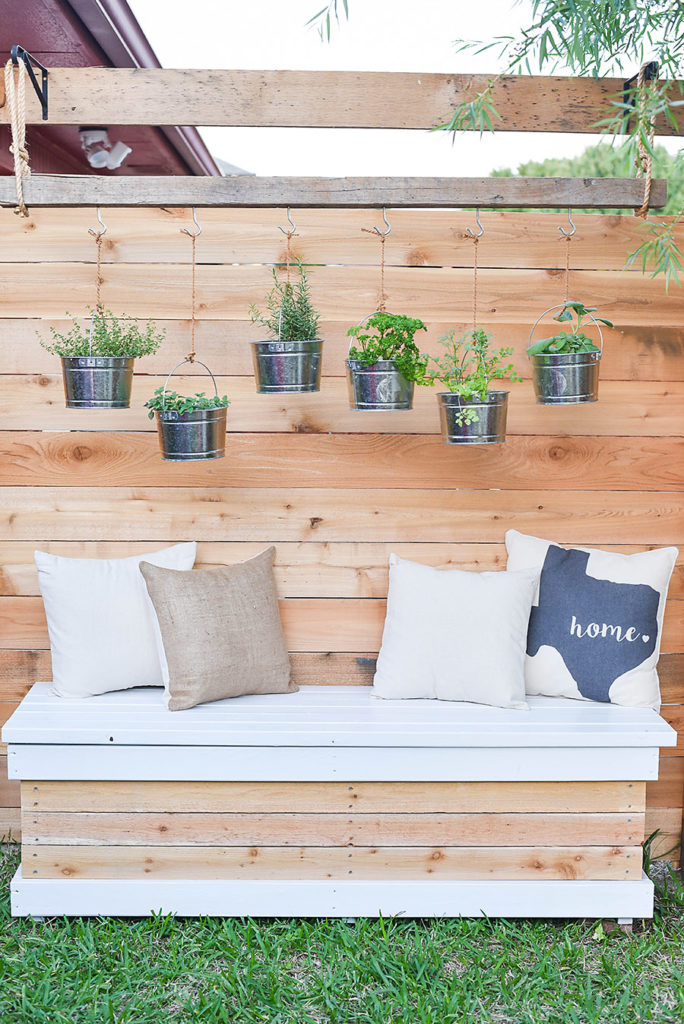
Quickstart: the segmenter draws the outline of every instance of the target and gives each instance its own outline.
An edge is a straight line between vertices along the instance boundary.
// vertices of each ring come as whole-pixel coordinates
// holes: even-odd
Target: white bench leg
[[[617,924],[621,931],[627,934],[631,934],[633,929],[633,918],[617,918]]]

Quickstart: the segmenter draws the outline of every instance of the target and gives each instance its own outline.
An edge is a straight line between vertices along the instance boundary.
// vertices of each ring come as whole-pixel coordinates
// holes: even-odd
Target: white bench
[[[657,778],[659,747],[675,745],[676,733],[654,711],[551,698],[532,698],[529,712],[433,701],[380,701],[364,687],[303,687],[297,694],[244,697],[174,713],[164,710],[159,689],[128,690],[72,703],[50,695],[49,684],[37,683],[4,727],[10,777],[22,780],[22,863],[11,885],[14,915],[97,914],[135,917],[157,911],[183,915],[276,916],[377,916],[615,917],[622,919],[652,916],[653,887],[641,870],[646,781]]]

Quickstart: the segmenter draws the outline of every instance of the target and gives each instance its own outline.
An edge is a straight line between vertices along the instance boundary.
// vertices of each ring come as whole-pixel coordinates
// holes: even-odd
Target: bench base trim
[[[420,917],[582,918],[652,918],[654,884],[643,874],[640,881],[506,881],[488,882],[258,881],[156,880],[24,879],[19,868],[11,883],[12,916],[81,916],[146,917],[154,913],[173,914],[184,917],[364,917],[391,916]]]

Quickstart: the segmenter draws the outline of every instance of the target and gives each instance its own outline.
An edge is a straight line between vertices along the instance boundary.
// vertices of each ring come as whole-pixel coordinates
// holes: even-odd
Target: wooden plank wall
[[[73,556],[111,556],[147,551],[178,540],[198,539],[200,565],[215,565],[243,559],[275,541],[284,621],[298,680],[307,683],[369,684],[383,624],[388,552],[435,564],[477,569],[504,567],[503,535],[509,526],[567,543],[593,544],[625,551],[684,542],[682,506],[684,362],[681,291],[623,269],[625,254],[637,246],[641,227],[633,217],[578,215],[572,250],[571,294],[599,307],[617,326],[607,334],[599,404],[558,410],[534,404],[525,353],[529,325],[543,309],[563,298],[564,244],[558,238],[558,214],[483,213],[479,284],[481,319],[501,344],[515,345],[515,362],[526,381],[511,388],[508,441],[504,446],[466,450],[441,445],[434,393],[423,389],[412,412],[376,416],[348,411],[343,376],[346,328],[377,307],[379,282],[377,238],[361,231],[380,221],[376,211],[297,210],[294,252],[311,265],[312,294],[323,314],[324,382],[318,396],[258,396],[254,390],[248,341],[260,336],[246,318],[250,302],[260,300],[269,285],[270,265],[284,259],[284,210],[207,210],[200,212],[198,350],[231,398],[227,458],[211,464],[163,464],[142,403],[189,347],[189,240],[179,232],[190,216],[185,210],[106,210],[103,301],[115,311],[156,318],[168,328],[164,351],[140,363],[129,412],[68,411],[64,407],[58,362],[40,348],[37,336],[94,300],[94,210],[38,210],[30,221],[0,212],[0,373],[2,457],[0,714],[3,721],[36,678],[49,678],[48,636],[31,557],[35,546]],[[425,345],[432,352],[443,330],[470,326],[472,244],[463,234],[473,215],[453,211],[389,211],[386,277],[390,310],[418,315],[430,325]],[[684,726],[684,554],[672,582],[661,663],[665,717],[676,727]],[[646,832],[662,828],[661,851],[679,841],[684,783],[684,740],[678,750],[664,752],[659,782],[649,785]],[[18,829],[18,787],[6,780],[4,751],[0,751],[0,833]],[[208,384],[180,379],[177,387]]]

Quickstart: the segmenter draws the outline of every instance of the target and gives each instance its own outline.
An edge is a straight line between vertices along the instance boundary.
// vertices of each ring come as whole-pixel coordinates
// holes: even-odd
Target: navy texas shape
[[[574,549],[566,550],[551,544],[547,552],[541,574],[538,607],[533,605],[528,634],[527,654],[533,657],[543,645],[557,649],[583,697],[608,703],[610,686],[623,673],[637,666],[654,652],[657,635],[658,592],[647,585],[617,583],[593,578],[586,573],[589,553]],[[583,634],[590,623],[597,623],[600,631],[597,637],[572,634],[573,615]],[[615,631],[602,629],[604,624],[621,627],[622,640],[618,642]],[[623,637],[628,627],[634,627],[634,642]]]

